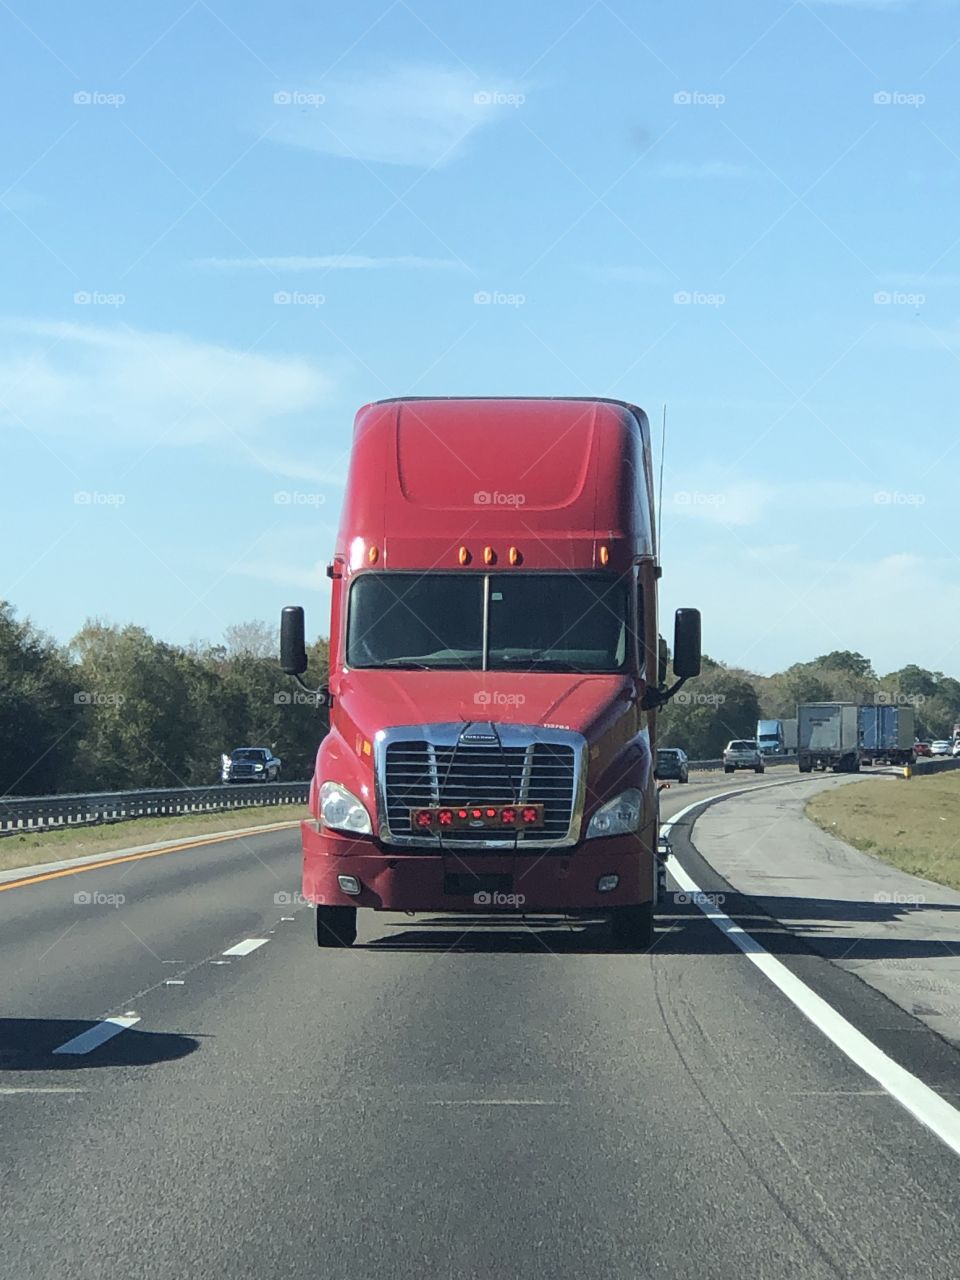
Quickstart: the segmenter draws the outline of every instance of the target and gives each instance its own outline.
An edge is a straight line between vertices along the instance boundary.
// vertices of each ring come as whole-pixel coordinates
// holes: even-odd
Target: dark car
[[[242,747],[234,750],[229,756],[224,755],[222,759],[221,780],[225,783],[250,782],[271,782],[279,780],[282,762],[268,747]]]
[[[658,748],[655,775],[660,780],[674,779],[682,783],[688,783],[688,758],[683,750],[678,748]]]
[[[932,755],[931,744],[930,742],[916,742],[914,748],[915,756],[920,757],[929,757]]]

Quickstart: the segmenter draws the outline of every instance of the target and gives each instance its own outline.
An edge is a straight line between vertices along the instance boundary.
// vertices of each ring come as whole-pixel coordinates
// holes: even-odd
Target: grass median
[[[960,771],[904,780],[876,779],[821,792],[808,800],[805,814],[832,835],[908,873],[960,889]]]
[[[218,812],[137,819],[108,824],[47,831],[42,833],[25,832],[0,838],[0,871],[136,847],[169,840],[196,838],[222,831],[229,831],[310,817],[306,805],[290,804],[244,808]]]

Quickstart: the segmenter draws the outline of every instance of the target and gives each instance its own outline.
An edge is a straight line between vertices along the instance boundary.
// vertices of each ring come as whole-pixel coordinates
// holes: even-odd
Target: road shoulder
[[[824,832],[803,814],[812,787],[807,785],[761,789],[710,806],[696,817],[691,839],[697,852],[734,890],[748,898],[814,951],[862,979],[952,1043],[960,1046],[960,892],[900,871]],[[856,785],[855,779],[826,779],[821,786]],[[891,787],[904,784],[890,777]]]

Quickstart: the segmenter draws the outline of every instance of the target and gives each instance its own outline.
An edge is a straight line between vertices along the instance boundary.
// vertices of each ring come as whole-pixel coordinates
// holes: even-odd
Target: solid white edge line
[[[672,853],[666,861],[667,870],[683,891],[690,895],[698,908],[791,1002],[819,1030],[851,1061],[881,1086],[888,1094],[956,1153],[960,1156],[960,1112],[933,1089],[893,1060],[760,944],[755,938],[714,905]],[[671,828],[692,811],[709,805],[715,800],[752,793],[763,788],[755,787],[725,793],[688,805],[661,826],[661,835],[668,835]]]
[[[141,1021],[140,1016],[114,1016],[102,1020],[51,1052],[55,1054],[75,1054],[80,1055],[88,1053],[126,1029]]]
[[[249,938],[243,940],[237,944],[221,953],[224,956],[246,956],[270,940],[267,938]]]

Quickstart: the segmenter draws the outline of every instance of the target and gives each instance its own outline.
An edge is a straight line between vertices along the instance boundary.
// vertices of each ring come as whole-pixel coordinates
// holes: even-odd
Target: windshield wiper
[[[520,667],[532,670],[536,669],[574,673],[584,673],[584,669],[566,660],[532,655],[514,655],[495,658],[491,658],[490,666],[491,670]]]
[[[407,657],[388,658],[370,665],[365,669],[392,668],[426,670],[451,669],[469,669],[464,662],[456,662],[426,661],[419,659]]]

